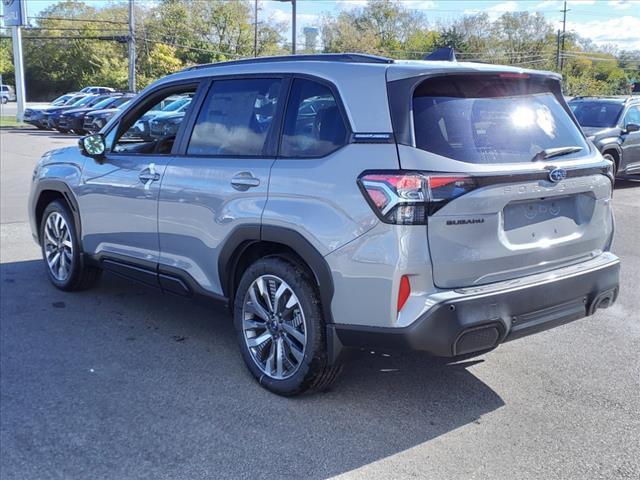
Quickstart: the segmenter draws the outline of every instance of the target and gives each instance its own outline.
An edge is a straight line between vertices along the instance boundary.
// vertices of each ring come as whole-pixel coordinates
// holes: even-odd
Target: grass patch
[[[0,128],[20,128],[25,127],[28,125],[26,124],[21,122],[17,122],[15,116],[0,116]]]

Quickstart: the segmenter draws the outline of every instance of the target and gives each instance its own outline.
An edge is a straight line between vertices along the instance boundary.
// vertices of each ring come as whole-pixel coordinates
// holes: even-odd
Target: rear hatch
[[[608,248],[613,229],[610,203],[612,183],[608,173],[609,165],[588,145],[561,96],[559,78],[549,75],[519,72],[465,72],[401,79],[389,82],[389,93],[402,170],[423,171],[430,201],[427,221],[428,239],[435,285],[444,288],[457,288],[508,280],[583,261],[598,255]],[[412,107],[403,113],[403,105]]]

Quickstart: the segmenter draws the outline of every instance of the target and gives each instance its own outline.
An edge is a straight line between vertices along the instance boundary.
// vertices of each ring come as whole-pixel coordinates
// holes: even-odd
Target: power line
[[[31,40],[35,39],[58,40],[84,40],[91,41],[95,40],[106,41],[115,41],[119,43],[126,43],[128,37],[125,35],[119,36],[115,35],[111,35],[93,36],[92,37],[77,35],[53,36],[37,35],[39,36],[27,36],[23,38]],[[0,38],[11,38],[11,36],[7,35],[0,35]]]
[[[120,24],[128,25],[128,22],[124,21],[109,20],[101,19],[82,19],[76,18],[54,17],[30,16],[29,15],[29,19],[43,20],[66,21],[74,22],[97,23]]]
[[[149,39],[147,38],[143,41],[151,43],[161,44],[187,50],[198,51],[202,52],[228,56],[239,58],[244,58],[245,56],[240,54],[236,54],[214,50],[188,46],[169,42],[157,40]]]

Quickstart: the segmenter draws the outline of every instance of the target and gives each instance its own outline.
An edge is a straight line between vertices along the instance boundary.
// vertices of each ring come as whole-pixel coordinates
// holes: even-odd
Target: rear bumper
[[[397,328],[385,328],[335,324],[329,326],[329,353],[335,362],[344,349],[359,348],[386,350],[412,350],[425,351],[438,356],[449,357],[489,350],[502,343],[582,318],[593,313],[599,308],[606,308],[616,300],[618,292],[620,262],[616,256],[607,252],[593,259],[579,264],[532,276],[485,286],[449,291],[438,294],[440,300],[428,308],[420,317],[407,327]]]

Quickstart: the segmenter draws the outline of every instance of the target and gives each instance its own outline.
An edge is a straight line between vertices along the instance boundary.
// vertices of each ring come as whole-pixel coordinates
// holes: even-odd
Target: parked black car
[[[93,105],[68,110],[62,112],[59,117],[58,124],[58,130],[63,131],[71,131],[82,136],[88,132],[84,128],[84,120],[86,115],[91,112],[104,109],[116,108],[127,101],[135,95],[129,94],[114,93],[101,100]]]
[[[86,114],[84,118],[83,130],[84,130],[90,133],[94,133],[99,132],[116,113],[125,108],[135,95],[134,95],[118,106],[118,107],[92,111]]]
[[[570,101],[569,105],[589,140],[593,142],[603,155],[606,158],[614,163],[616,174],[625,174],[640,173],[640,98],[634,97],[576,97]]]
[[[79,108],[91,108],[106,99],[111,98],[112,94],[108,94],[100,95],[93,95],[77,103],[74,106],[66,108],[59,108],[54,111],[49,111],[47,116],[48,124],[48,128],[57,130],[62,133],[69,133],[69,128],[59,125],[60,119],[62,114],[68,111],[75,110]]]
[[[25,108],[23,121],[36,127],[39,129],[44,129],[48,128],[48,112],[54,112],[57,108],[79,106],[80,102],[90,95],[86,94],[76,94],[64,99],[63,96],[58,98],[49,106],[42,108]]]

